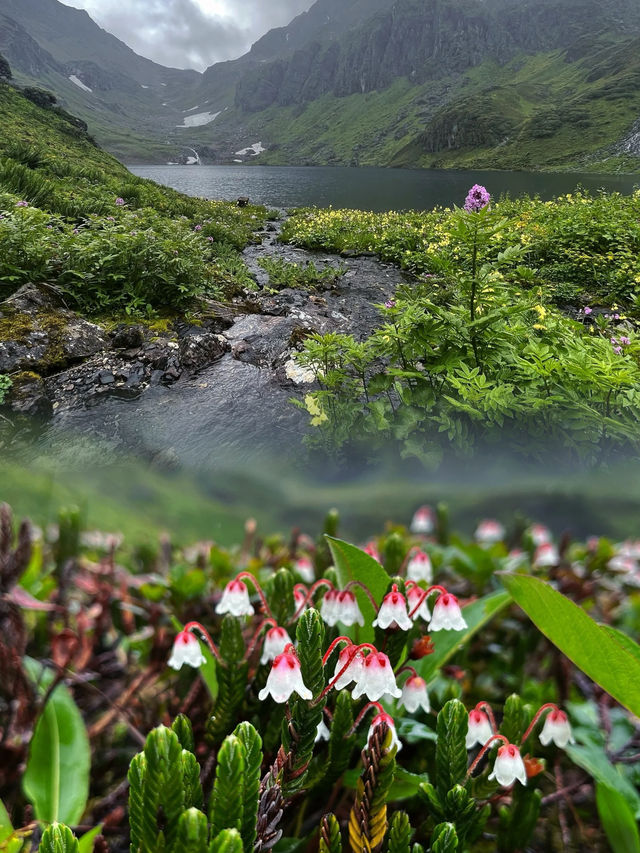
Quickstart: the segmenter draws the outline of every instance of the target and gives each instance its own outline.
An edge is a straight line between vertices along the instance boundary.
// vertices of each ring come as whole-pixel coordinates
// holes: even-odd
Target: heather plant
[[[174,552],[165,538],[152,562],[132,575],[120,537],[82,530],[77,511],[62,512],[56,541],[34,541],[26,523],[15,542],[7,507],[0,510],[0,618],[14,630],[1,636],[4,671],[0,699],[13,694],[17,712],[2,730],[10,760],[0,773],[0,790],[18,822],[20,797],[8,782],[21,754],[26,765],[23,787],[37,820],[14,831],[8,810],[0,805],[0,840],[11,850],[33,850],[43,826],[39,850],[233,851],[306,849],[336,851],[419,850],[484,851],[488,840],[497,851],[558,849],[557,838],[589,837],[592,850],[637,843],[637,777],[638,649],[628,633],[637,629],[638,542],[555,542],[550,530],[539,523],[508,531],[495,519],[480,522],[470,543],[450,532],[445,509],[419,508],[408,528],[395,525],[360,549],[334,537],[338,514],[327,516],[328,535],[316,545],[306,536],[256,538],[252,523],[241,546],[229,552],[209,542]],[[584,600],[590,614],[553,586]],[[571,800],[577,819],[556,810]],[[92,768],[93,802],[88,804],[88,761]],[[120,635],[119,656],[104,643]],[[22,659],[29,611],[29,657]],[[38,646],[47,652],[44,665],[32,657]]]
[[[5,397],[7,393],[10,389],[12,384],[10,377],[4,374],[0,374],[0,406],[4,401]]]

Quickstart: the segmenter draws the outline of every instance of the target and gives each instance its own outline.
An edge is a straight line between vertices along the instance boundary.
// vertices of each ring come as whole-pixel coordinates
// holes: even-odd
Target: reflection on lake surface
[[[545,200],[574,190],[580,185],[594,192],[602,188],[627,194],[640,184],[640,176],[561,173],[461,170],[427,170],[337,167],[213,166],[131,166],[132,172],[190,195],[216,199],[234,200],[241,196],[248,196],[254,203],[283,208],[306,206],[343,207],[378,211],[410,209],[429,209],[437,205],[462,204],[470,186],[477,182],[486,186],[494,198],[508,192],[513,198],[523,194],[538,195]]]

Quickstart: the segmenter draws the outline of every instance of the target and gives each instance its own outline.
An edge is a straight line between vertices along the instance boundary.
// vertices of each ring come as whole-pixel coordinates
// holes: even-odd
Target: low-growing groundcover
[[[450,533],[446,509],[421,508],[408,526],[390,524],[361,550],[337,538],[338,514],[328,513],[324,537],[261,535],[249,521],[244,542],[225,550],[208,541],[177,549],[166,536],[156,547],[135,547],[117,534],[81,530],[77,511],[65,511],[45,535],[24,523],[16,531],[8,507],[0,508],[0,747],[0,849],[15,851],[261,851],[478,851],[589,849],[625,853],[639,849],[639,774],[640,650],[632,638],[640,624],[640,543],[632,540],[615,545],[603,539],[555,541],[549,529],[537,524],[507,530],[491,518],[478,524],[472,543]]]
[[[299,361],[314,372],[321,389],[308,395],[304,403],[325,447],[340,447],[357,435],[374,444],[399,439],[405,454],[435,465],[451,447],[463,454],[497,445],[509,446],[529,456],[556,456],[598,464],[617,452],[639,454],[640,350],[636,332],[640,308],[640,191],[627,198],[617,194],[592,196],[579,192],[548,202],[527,198],[489,203],[488,193],[478,205],[420,213],[367,214],[359,211],[301,210],[286,221],[282,238],[298,245],[328,251],[372,252],[406,269],[414,278],[382,307],[382,325],[364,342],[339,334],[310,335]]]

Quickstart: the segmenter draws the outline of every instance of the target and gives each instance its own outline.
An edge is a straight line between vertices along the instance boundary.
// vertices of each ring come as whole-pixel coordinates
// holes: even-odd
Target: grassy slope
[[[628,132],[640,113],[640,53],[638,40],[610,43],[605,40],[591,45],[584,56],[568,62],[564,51],[519,56],[504,66],[488,61],[459,77],[445,78],[414,87],[403,77],[386,90],[343,98],[325,96],[303,107],[271,108],[256,114],[240,114],[231,110],[216,120],[215,137],[237,142],[239,147],[261,140],[269,149],[254,162],[277,164],[342,164],[444,167],[527,168],[591,168],[599,171],[640,170],[639,158],[618,158],[607,149]],[[429,153],[423,139],[440,126],[453,127],[470,118],[474,116],[490,130],[494,128],[499,139],[488,145],[468,144],[458,138],[455,148]],[[211,141],[212,128],[194,132],[194,138]]]

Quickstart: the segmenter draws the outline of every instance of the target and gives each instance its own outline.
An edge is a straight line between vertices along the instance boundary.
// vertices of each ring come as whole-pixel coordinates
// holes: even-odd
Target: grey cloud
[[[126,5],[120,0],[64,0],[67,4],[86,9],[98,24],[124,41],[138,53],[168,66],[203,68],[216,62],[237,57],[270,28],[286,24],[296,15],[310,7],[314,0],[228,0],[211,5],[217,10],[208,12],[206,0],[199,3],[195,0],[127,0]]]

